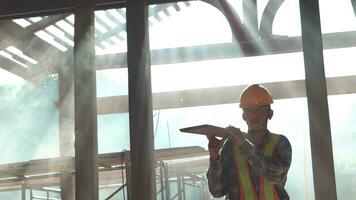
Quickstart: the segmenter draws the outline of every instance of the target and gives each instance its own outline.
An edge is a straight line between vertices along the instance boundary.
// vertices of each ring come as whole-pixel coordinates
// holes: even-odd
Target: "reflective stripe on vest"
[[[234,145],[235,147],[233,154],[235,162],[235,172],[239,187],[240,200],[279,200],[279,198],[275,186],[272,184],[262,176],[260,176],[259,183],[259,195],[256,193],[254,185],[250,176],[250,171],[247,160],[242,154],[239,150],[237,146]],[[264,146],[263,151],[264,155],[268,156],[272,156],[275,149],[280,139],[280,135],[270,133],[269,142]]]

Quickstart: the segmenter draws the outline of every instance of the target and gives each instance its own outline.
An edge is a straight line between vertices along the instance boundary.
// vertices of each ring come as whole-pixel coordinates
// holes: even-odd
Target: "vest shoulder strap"
[[[281,135],[273,133],[270,133],[270,135],[269,142],[265,145],[264,150],[265,151],[263,151],[265,155],[272,156],[275,150],[275,149],[277,146],[280,139]]]

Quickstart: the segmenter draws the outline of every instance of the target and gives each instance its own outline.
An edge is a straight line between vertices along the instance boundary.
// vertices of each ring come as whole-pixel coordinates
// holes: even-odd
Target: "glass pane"
[[[352,31],[356,30],[356,25],[355,10],[354,10],[352,5],[352,1],[348,0],[328,1],[330,0],[319,0],[320,11],[321,23],[321,28],[323,33],[343,32],[348,31]]]
[[[355,125],[354,120],[356,116],[355,114],[356,108],[356,94],[346,94],[344,95],[337,95],[329,96],[328,101],[329,101],[330,115],[331,127],[333,144],[334,164],[336,177],[337,191],[337,195],[338,199],[343,200],[353,199],[356,194],[354,189],[356,186],[356,162],[355,158],[356,148],[356,138],[355,136],[356,132],[354,128]]]
[[[151,5],[149,8],[149,20],[150,24],[149,28],[150,32],[154,32],[156,34],[150,34],[150,45],[151,49],[158,49],[178,47],[212,44],[224,43],[232,41],[232,34],[227,21],[221,12],[215,8],[205,3],[191,1],[193,2],[182,2],[167,4]],[[196,9],[199,9],[199,15],[197,15]],[[214,18],[208,17],[212,15],[215,16]],[[187,23],[188,20],[191,23]],[[199,24],[199,26],[195,25]]]
[[[73,53],[73,15],[69,14],[43,16],[10,20],[2,20],[0,30],[2,37],[0,48],[0,93],[1,103],[0,108],[3,114],[1,118],[2,126],[1,132],[2,138],[1,143],[2,149],[0,157],[0,167],[3,172],[0,179],[0,199],[19,199],[23,196],[29,199],[36,197],[65,198],[60,191],[69,195],[74,195],[73,169],[74,165],[74,127],[72,77],[71,68],[73,64],[71,57]]]
[[[127,68],[120,68],[118,69],[114,69],[98,70],[96,74],[97,82],[96,80],[97,88],[97,97],[102,97],[119,96],[128,95],[128,75]]]
[[[112,199],[127,199],[126,176],[126,151],[130,150],[129,129],[128,98],[128,76],[126,58],[127,49],[126,26],[126,8],[119,9],[99,10],[95,11],[95,37],[96,59],[96,85],[97,89],[98,137],[99,169],[99,199],[105,199],[112,195]]]
[[[356,47],[348,47],[348,48],[326,49],[324,49],[324,57],[325,73],[326,77],[335,77],[352,76],[356,75],[356,67],[354,67],[354,63],[352,58],[356,53]]]
[[[301,53],[285,53],[287,54],[261,56],[255,57],[248,57],[214,60],[205,60],[193,62],[176,63],[164,65],[155,65],[152,69],[152,87],[153,93],[181,90],[192,89],[241,85],[257,82],[266,83],[271,82],[293,80],[299,80],[304,79],[304,68],[300,67],[303,65],[303,58]],[[270,65],[261,65],[261,63],[274,63],[278,58],[278,64]]]
[[[356,152],[356,141],[354,127],[355,112],[356,104],[355,94],[356,92],[354,80],[356,80],[356,72],[354,64],[354,56],[356,52],[356,45],[354,37],[354,32],[356,29],[355,21],[356,23],[355,11],[351,1],[344,0],[338,1],[319,0],[321,16],[321,29],[323,34],[325,73],[327,78],[328,96],[328,101],[330,117],[335,172],[336,180],[337,197],[341,200],[353,199],[356,194],[354,189],[356,185],[356,172],[354,155]],[[335,39],[328,39],[328,35],[333,36]]]
[[[178,195],[183,182],[191,183],[191,175],[204,179],[202,188],[189,185],[188,189],[185,194],[201,199],[211,198],[206,186],[205,174],[208,168],[207,140],[205,136],[183,133],[178,130],[184,127],[202,124],[210,124],[225,127],[233,125],[246,131],[247,127],[242,118],[238,103],[241,90],[248,84],[261,83],[267,87],[275,97],[275,101],[272,107],[275,113],[269,124],[269,129],[273,132],[284,134],[290,140],[293,150],[293,156],[292,165],[289,171],[286,189],[292,199],[303,199],[314,198],[309,136],[307,106],[305,96],[303,55],[299,52],[281,51],[277,53],[265,46],[258,46],[265,51],[257,56],[253,56],[247,52],[241,52],[217,59],[215,55],[233,46],[237,48],[249,44],[249,40],[242,44],[231,42],[221,43],[218,49],[214,41],[219,40],[222,35],[215,34],[211,43],[207,42],[202,51],[196,51],[195,47],[186,45],[184,49],[179,48],[163,49],[152,49],[152,83],[154,111],[153,116],[154,122],[155,150],[170,152],[174,155],[162,161],[167,167],[169,176],[171,197]],[[185,8],[194,9],[194,13],[201,13],[210,12],[205,3],[199,2],[193,2],[200,6]],[[173,32],[179,31],[181,35],[190,32],[189,28],[177,26],[163,26]],[[220,18],[220,14],[217,12],[208,14],[204,21],[216,22],[216,18]],[[185,20],[185,27],[199,27],[200,23],[193,20]],[[151,28],[149,33],[151,38],[159,37],[161,33]],[[150,45],[159,46],[162,42],[158,40],[150,40]],[[165,39],[176,43],[180,42],[170,35]],[[296,27],[300,27],[300,21],[296,20],[289,23]],[[298,7],[289,6],[294,12],[299,13]],[[288,12],[284,12],[284,16],[278,12],[279,18],[284,18]],[[223,29],[226,33],[231,34],[231,29]],[[187,151],[183,155],[179,154],[183,149]],[[236,1],[235,9],[240,7]],[[289,45],[287,37],[285,46]],[[199,36],[192,35],[198,40]],[[279,40],[272,38],[272,42]],[[158,155],[155,159],[161,159]],[[212,23],[211,28],[216,25]],[[162,4],[168,6],[172,4]],[[249,56],[244,57],[244,53]]]
[[[299,7],[299,2],[297,1],[284,1],[277,12],[273,25],[272,34],[274,35],[295,36],[301,36],[300,16]]]
[[[293,152],[292,159],[292,164],[289,171],[287,180],[286,189],[291,199],[314,199],[313,175],[312,171],[311,152],[310,146],[309,127],[307,104],[306,98],[294,98],[292,99],[277,100],[273,105],[274,115],[269,124],[270,130],[273,130],[277,133],[285,134],[291,143]]]
[[[102,55],[127,52],[126,21],[126,8],[121,8],[117,9],[101,10],[95,11],[95,42],[96,44],[95,49],[97,55]],[[102,63],[97,64],[100,66]],[[117,64],[119,63],[114,63]]]

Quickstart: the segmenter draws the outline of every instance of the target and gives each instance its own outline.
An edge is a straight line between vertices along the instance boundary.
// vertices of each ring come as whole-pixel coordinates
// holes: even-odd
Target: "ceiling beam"
[[[108,40],[111,36],[115,36],[120,37],[118,34],[123,31],[126,31],[126,23],[123,23],[119,21],[117,21],[115,22],[119,25],[117,27],[110,29],[106,32],[97,36],[95,40],[96,44],[98,45],[102,42],[104,41],[108,41]],[[170,16],[170,12],[166,9],[172,5],[166,5],[162,4],[164,5],[159,5],[149,10],[151,11],[148,13],[149,17],[153,17],[160,21],[162,20],[158,14],[158,13],[163,12],[168,16]],[[177,3],[176,3],[172,6],[176,6],[177,8]],[[124,18],[127,18],[125,17],[127,16],[123,15]],[[123,40],[124,40],[124,38],[120,39]],[[108,15],[110,16],[109,12]],[[98,20],[100,19],[99,17]]]
[[[42,65],[51,66],[61,62],[64,59],[56,59],[63,57],[63,53],[59,50],[44,41],[38,37],[34,35],[34,31],[38,30],[35,26],[31,26],[28,30],[24,29],[15,23],[9,20],[2,20],[0,23],[1,32],[0,33],[1,38],[0,47],[0,51],[7,47],[11,45],[19,49],[29,56],[37,61]],[[55,54],[59,55],[62,54],[62,56],[58,56],[49,58],[48,54]],[[46,63],[41,63],[41,59],[46,59]],[[46,23],[41,24],[41,28],[44,28]],[[50,22],[47,19],[46,22]],[[58,20],[57,16],[55,19]]]
[[[0,57],[0,68],[1,68],[7,71],[24,79],[27,80],[27,70],[22,66],[8,59],[1,56]]]
[[[220,59],[224,59],[244,57],[288,53],[301,52],[302,48],[301,43],[301,39],[299,36],[293,37],[281,37],[283,36],[270,39],[264,39],[259,41],[259,45],[265,46],[266,51],[253,53],[247,55],[242,52],[241,49],[237,43],[231,43],[204,45],[188,47],[171,48],[167,49],[151,50],[151,65],[168,64],[189,62]],[[30,57],[31,55],[40,63],[32,68],[29,68],[30,74],[41,73],[57,73],[57,69],[67,66],[67,61],[64,59],[59,60],[54,58],[61,58],[66,57],[64,53],[51,47],[39,38],[35,38],[28,44],[20,42],[16,39],[17,37],[6,34],[7,40],[1,41],[1,47],[5,43],[12,44],[21,49],[26,53],[31,52]],[[348,31],[350,32],[333,33],[323,34],[323,43],[324,49],[329,49],[353,47],[356,46],[356,31]],[[120,54],[96,55],[96,69],[101,70],[117,68],[123,68],[127,67],[126,53],[118,53]],[[252,42],[244,42],[239,45],[251,45]],[[12,27],[11,30],[19,31],[19,28]],[[49,51],[52,56],[47,56]],[[68,53],[72,53],[72,51],[68,51]],[[70,55],[67,59],[71,59]],[[31,51],[31,50],[38,49],[35,51]],[[1,34],[5,37],[4,33]]]
[[[246,85],[241,85],[237,86],[233,86],[199,89],[157,93],[153,94],[153,110],[178,108],[200,106],[217,105],[222,104],[239,103],[238,95],[246,88]],[[305,80],[294,80],[292,81],[261,83],[268,88],[275,100],[276,99],[280,99],[299,98],[306,97],[305,86]],[[102,97],[97,99],[97,110],[98,114],[103,114],[128,113],[128,97],[123,95],[124,96]],[[336,95],[356,93],[356,76],[345,76],[343,77],[337,77],[327,78],[328,95]]]
[[[155,50],[151,50],[151,65],[167,64],[189,62],[208,60],[221,59],[235,58],[251,56],[256,56],[287,53],[300,52],[302,51],[301,36],[289,37],[281,36],[279,37],[275,37],[271,39],[264,39],[257,42],[229,43],[205,45],[164,49]],[[323,43],[324,49],[329,49],[353,47],[356,47],[356,31],[350,31],[348,32],[333,33],[323,34]],[[120,54],[96,55],[96,66],[97,70],[127,67],[126,53],[118,53]],[[241,49],[248,48],[248,46],[257,46],[255,45],[264,47],[264,52],[259,51],[251,52],[248,54],[244,53]],[[240,47],[245,46],[247,47]]]

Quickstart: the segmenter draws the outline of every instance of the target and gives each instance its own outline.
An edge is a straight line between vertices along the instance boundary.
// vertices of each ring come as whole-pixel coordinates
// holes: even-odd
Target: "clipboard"
[[[204,135],[209,136],[223,137],[229,134],[228,130],[224,128],[207,124],[205,124],[201,125],[194,126],[182,128],[179,130],[182,132],[196,134]]]

